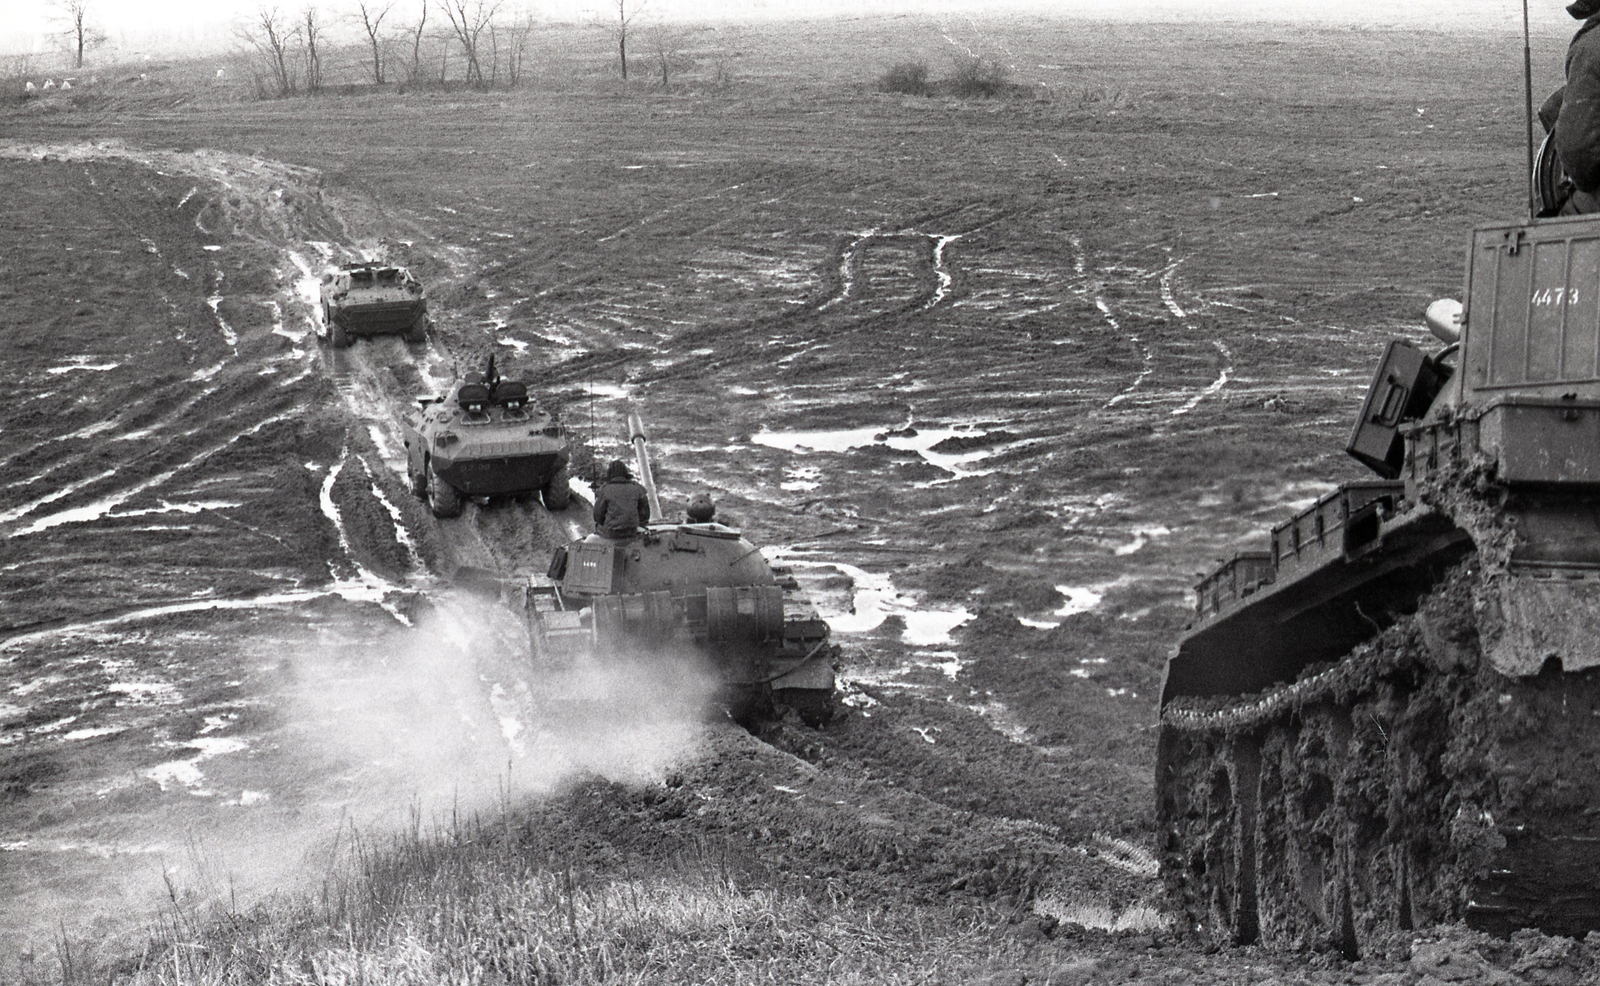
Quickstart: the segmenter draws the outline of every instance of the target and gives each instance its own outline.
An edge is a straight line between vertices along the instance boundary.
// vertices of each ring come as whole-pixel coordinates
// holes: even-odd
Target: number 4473
[[[1543,306],[1576,305],[1579,300],[1579,288],[1573,288],[1563,289],[1551,288],[1535,291],[1531,298],[1531,304],[1537,306]]]

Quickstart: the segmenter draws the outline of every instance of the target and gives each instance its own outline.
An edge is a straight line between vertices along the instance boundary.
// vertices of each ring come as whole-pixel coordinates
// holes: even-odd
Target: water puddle
[[[322,513],[334,524],[344,558],[356,575],[352,578],[339,578],[336,571],[330,591],[349,601],[371,602],[381,607],[400,623],[407,626],[412,624],[411,619],[399,610],[391,598],[394,594],[404,592],[404,588],[387,581],[355,560],[348,534],[337,505],[332,498],[332,489],[349,458],[348,448],[341,455],[341,460],[330,469],[321,486],[319,500]],[[335,565],[329,561],[330,571]]]
[[[168,744],[171,748],[195,750],[190,756],[160,764],[142,771],[141,775],[155,782],[163,792],[179,788],[186,789],[189,794],[201,797],[213,797],[216,792],[204,787],[204,775],[198,764],[215,757],[249,750],[249,744],[237,738],[198,736],[185,742]]]
[[[794,557],[787,548],[775,547],[762,550],[770,562],[781,561],[791,567],[808,569],[814,572],[835,571],[848,577],[853,583],[849,611],[829,613],[824,605],[825,598],[818,598],[820,615],[835,633],[861,634],[876,630],[892,616],[899,616],[906,626],[901,635],[902,642],[916,647],[932,647],[950,643],[952,631],[972,618],[972,613],[962,606],[947,608],[923,607],[917,597],[897,590],[889,576],[873,573],[842,562],[813,560]]]
[[[933,268],[938,280],[938,284],[932,297],[924,307],[930,309],[936,306],[947,297],[953,285],[953,278],[945,264],[945,250],[952,243],[961,238],[961,234],[936,236],[933,251]]]
[[[86,356],[69,357],[64,364],[47,368],[45,372],[51,375],[61,375],[74,372],[103,372],[117,369],[121,364],[116,362],[100,363],[92,362],[96,357]]]
[[[8,538],[33,534],[62,525],[92,522],[110,514],[128,500],[152,488],[163,484],[190,467],[207,459],[245,437],[256,433],[269,425],[288,418],[289,413],[269,417],[233,437],[179,465],[90,504],[41,517],[24,527],[6,534]]]
[[[989,433],[975,424],[958,424],[953,426],[915,428],[909,422],[897,428],[865,427],[827,430],[761,431],[750,436],[752,443],[798,455],[821,452],[840,453],[879,445],[900,451],[914,452],[925,461],[956,478],[984,474],[966,467],[995,455],[997,449],[988,447],[953,451],[939,451],[937,447],[952,439],[973,441],[985,438]]]
[[[1133,540],[1126,544],[1120,545],[1113,549],[1113,554],[1120,557],[1131,555],[1140,551],[1153,539],[1166,536],[1172,533],[1169,528],[1161,526],[1133,530]]]

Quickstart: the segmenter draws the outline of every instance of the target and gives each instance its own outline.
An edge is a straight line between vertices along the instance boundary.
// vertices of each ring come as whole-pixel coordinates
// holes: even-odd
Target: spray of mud
[[[477,816],[485,821],[572,783],[596,777],[628,784],[651,783],[694,758],[704,741],[715,682],[693,662],[657,655],[543,667],[530,659],[521,616],[499,603],[448,593],[416,606],[409,628],[373,607],[331,609],[315,616],[281,645],[281,657],[269,673],[279,684],[257,699],[265,729],[227,720],[186,745],[226,753],[187,759],[183,786],[144,782],[141,798],[165,798],[166,808],[141,812],[143,852],[118,852],[62,884],[60,906],[41,909],[39,923],[5,944],[35,953],[65,936],[137,951],[158,921],[193,923],[244,910],[267,897],[314,891],[357,841],[373,845],[399,829],[448,830]]]

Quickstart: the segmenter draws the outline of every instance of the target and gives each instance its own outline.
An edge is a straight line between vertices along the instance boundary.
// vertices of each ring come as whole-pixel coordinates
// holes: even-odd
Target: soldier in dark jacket
[[[1574,191],[1560,211],[1565,214],[1600,212],[1600,99],[1600,30],[1600,0],[1576,0],[1565,9],[1574,17],[1584,21],[1569,46],[1566,62],[1566,85],[1548,97],[1538,113],[1546,131],[1553,131],[1555,148]]]
[[[608,468],[606,483],[597,492],[593,514],[596,531],[606,537],[620,540],[634,537],[650,518],[650,509],[648,495],[643,487],[633,480],[625,462],[613,459]]]

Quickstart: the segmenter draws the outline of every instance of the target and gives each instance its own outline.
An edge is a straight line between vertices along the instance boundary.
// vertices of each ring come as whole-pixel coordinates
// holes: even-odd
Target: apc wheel
[[[408,466],[408,477],[410,490],[414,496],[426,499],[428,491],[427,473],[423,471],[412,471]]]
[[[427,315],[419,315],[411,324],[404,333],[404,339],[409,344],[424,344],[427,340]]]
[[[459,491],[438,476],[430,460],[427,469],[427,498],[433,514],[440,518],[452,518],[460,515],[463,508],[463,499]]]
[[[553,512],[563,510],[568,506],[571,495],[569,467],[562,465],[543,489],[541,495],[546,508]]]

